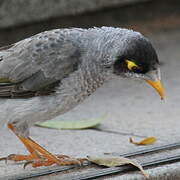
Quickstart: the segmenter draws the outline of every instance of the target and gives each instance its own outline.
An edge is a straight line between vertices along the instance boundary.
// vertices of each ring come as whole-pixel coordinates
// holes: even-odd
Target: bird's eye
[[[132,61],[126,59],[125,62],[127,63],[127,67],[130,71],[134,71],[141,70],[141,68],[136,64]]]

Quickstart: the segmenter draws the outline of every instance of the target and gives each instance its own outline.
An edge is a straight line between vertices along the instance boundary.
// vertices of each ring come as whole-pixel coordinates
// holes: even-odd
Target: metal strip
[[[129,171],[133,171],[137,170],[137,168],[132,166],[133,165],[123,165],[125,166],[118,167],[108,168],[100,170],[95,170],[91,172],[87,173],[83,173],[79,175],[67,178],[65,179],[68,180],[85,180],[94,179],[100,177],[106,176],[109,175],[113,175],[119,173],[125,173]],[[149,167],[150,166],[161,165],[166,163],[170,163],[180,161],[180,155],[175,155],[177,156],[172,156],[164,158],[158,159],[152,161],[148,161],[141,163],[142,167],[145,168]]]
[[[65,171],[73,169],[77,167],[78,166],[70,166],[60,167],[56,166],[58,167],[52,167],[43,169],[36,171],[27,173],[17,174],[19,175],[8,176],[0,177],[0,179],[17,180],[22,180],[31,178],[36,177],[43,176],[51,174]],[[141,150],[133,152],[120,154],[118,153],[113,153],[113,155],[116,155],[126,157],[140,156],[145,154],[158,152],[161,151],[175,149],[180,147],[180,142],[176,142],[178,143],[174,143],[161,146],[150,148],[148,148]],[[117,170],[122,169],[121,170],[125,168],[126,169],[125,167],[119,167],[117,168],[112,168],[112,170],[114,169],[114,171],[112,171],[112,173],[116,173]],[[107,173],[107,169],[105,169],[100,171],[103,172],[105,171],[107,174],[109,171]],[[132,169],[128,169],[128,171],[130,170]],[[134,167],[129,166],[132,168]],[[83,165],[86,166],[88,165]]]

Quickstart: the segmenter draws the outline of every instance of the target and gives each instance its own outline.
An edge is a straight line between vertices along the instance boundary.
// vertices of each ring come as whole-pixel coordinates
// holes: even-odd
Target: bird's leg
[[[62,165],[74,165],[76,164],[81,165],[81,161],[77,159],[73,159],[69,157],[64,155],[58,156],[53,155],[34,141],[28,137],[24,137],[18,134],[15,129],[13,125],[10,122],[8,125],[8,128],[12,130],[14,133],[26,147],[30,154],[31,155],[20,155],[12,154],[5,158],[0,158],[0,160],[7,159],[5,160],[21,161],[25,160],[28,162],[24,165],[31,163],[33,167],[44,166],[49,166],[53,164]]]

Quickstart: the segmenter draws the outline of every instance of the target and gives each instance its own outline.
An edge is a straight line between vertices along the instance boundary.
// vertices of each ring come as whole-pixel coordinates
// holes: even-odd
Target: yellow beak
[[[162,101],[164,98],[164,90],[162,86],[160,81],[156,81],[146,80],[145,81],[153,87],[159,94],[161,98]]]

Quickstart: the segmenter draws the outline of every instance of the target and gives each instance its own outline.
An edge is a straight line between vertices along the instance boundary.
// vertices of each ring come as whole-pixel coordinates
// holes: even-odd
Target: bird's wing
[[[17,90],[23,93],[29,91],[38,91],[50,86],[54,86],[54,84],[70,74],[70,73],[75,71],[77,68],[79,63],[80,55],[79,49],[74,45],[72,41],[66,39],[66,37],[61,34],[46,32],[47,33],[42,33],[27,39],[21,41],[13,45],[5,47],[0,49],[0,97],[4,93],[7,95],[5,92],[9,92],[12,87],[15,92]],[[14,83],[17,86],[14,89]]]

